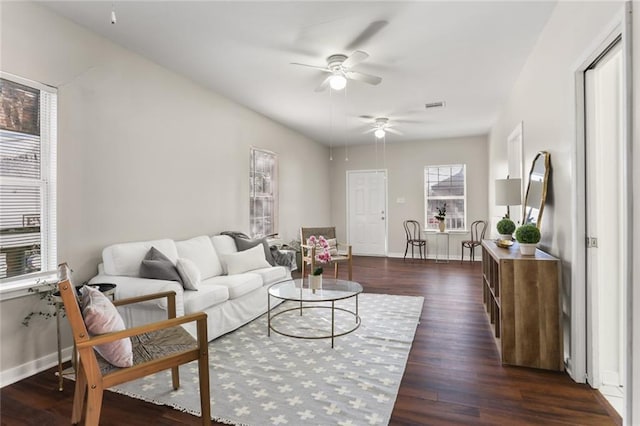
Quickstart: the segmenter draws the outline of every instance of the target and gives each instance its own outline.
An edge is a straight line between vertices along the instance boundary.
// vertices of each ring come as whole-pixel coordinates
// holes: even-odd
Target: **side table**
[[[435,233],[436,237],[436,258],[435,263],[449,263],[450,247],[449,232],[445,231],[443,232],[439,232]],[[440,260],[440,242],[442,238],[446,240],[445,248],[446,246],[446,257]]]
[[[58,379],[59,391],[63,391],[63,364],[61,351],[62,351],[61,343],[60,320],[61,314],[64,308],[59,292],[55,292],[52,297],[55,303],[56,313],[57,339],[58,369]],[[115,301],[115,296],[116,284],[106,283],[97,283],[95,284],[86,284],[89,286],[97,288],[105,295]],[[72,353],[72,368],[75,369],[77,359],[77,355],[74,341]],[[79,291],[80,287],[76,287],[76,295],[79,296]]]

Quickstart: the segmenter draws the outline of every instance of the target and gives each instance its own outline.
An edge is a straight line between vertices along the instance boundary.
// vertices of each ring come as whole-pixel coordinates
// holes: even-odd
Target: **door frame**
[[[640,382],[633,383],[633,349],[631,345],[633,332],[633,279],[632,274],[634,225],[633,221],[632,150],[632,127],[633,123],[632,98],[633,93],[631,65],[631,3],[625,2],[621,14],[614,19],[607,31],[600,36],[576,68],[575,77],[576,136],[575,151],[572,167],[575,172],[572,189],[573,195],[573,209],[571,277],[570,293],[571,297],[570,318],[571,340],[569,346],[569,356],[566,362],[567,371],[576,382],[587,382],[587,357],[591,349],[587,345],[587,333],[591,332],[587,314],[587,293],[592,290],[587,288],[586,251],[586,131],[584,73],[591,65],[617,38],[621,37],[623,57],[623,129],[621,173],[623,177],[623,185],[621,189],[624,222],[622,226],[629,230],[623,249],[624,256],[623,285],[627,297],[626,312],[626,337],[627,345],[624,381],[626,385],[624,424],[632,424],[640,414],[640,410],[634,414],[633,401],[637,398],[636,393],[640,393]]]
[[[381,256],[388,256],[389,244],[388,226],[389,220],[389,212],[388,207],[389,203],[388,196],[388,169],[361,169],[359,170],[346,170],[346,212],[346,230],[348,243],[351,244],[351,234],[350,211],[350,198],[349,183],[351,174],[358,173],[383,173],[384,185],[383,184],[385,199],[385,207],[384,240],[384,254]]]

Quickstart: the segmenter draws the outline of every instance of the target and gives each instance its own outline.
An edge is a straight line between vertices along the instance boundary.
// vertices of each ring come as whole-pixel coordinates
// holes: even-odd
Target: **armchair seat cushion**
[[[230,300],[238,298],[259,288],[263,285],[261,276],[253,272],[243,274],[214,277],[207,279],[202,282],[202,287],[208,286],[213,284],[227,287]]]
[[[194,349],[197,344],[194,338],[181,326],[178,326],[134,336],[131,339],[133,354],[133,366],[158,358],[187,350]],[[96,356],[102,375],[104,375],[120,369],[107,361],[97,353]]]
[[[184,292],[183,295],[184,313],[187,314],[203,311],[208,308],[229,300],[229,291],[227,287],[222,285],[207,284],[199,286],[198,292],[192,291]]]

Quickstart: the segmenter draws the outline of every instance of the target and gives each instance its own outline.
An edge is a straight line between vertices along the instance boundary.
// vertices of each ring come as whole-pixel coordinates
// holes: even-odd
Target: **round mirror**
[[[531,223],[540,228],[541,221],[546,197],[548,179],[550,168],[550,154],[545,151],[541,151],[535,156],[529,175],[529,181],[526,192],[523,213],[523,223]]]

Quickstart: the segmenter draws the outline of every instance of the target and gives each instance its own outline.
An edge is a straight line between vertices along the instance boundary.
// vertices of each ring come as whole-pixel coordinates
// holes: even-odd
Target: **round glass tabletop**
[[[270,296],[285,300],[308,302],[333,301],[349,298],[363,292],[362,286],[358,282],[323,277],[321,288],[313,290],[309,288],[309,278],[288,280],[273,284],[268,291]]]

